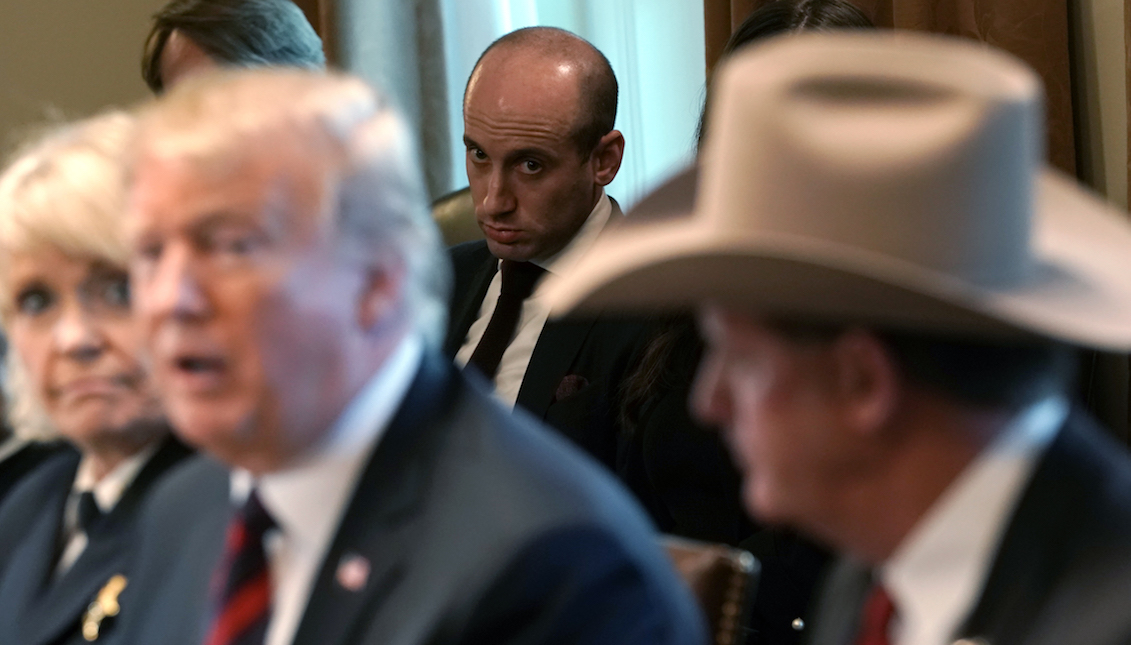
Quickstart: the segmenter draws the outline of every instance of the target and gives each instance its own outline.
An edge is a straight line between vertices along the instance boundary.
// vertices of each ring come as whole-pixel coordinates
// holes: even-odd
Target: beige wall
[[[1128,196],[1127,147],[1127,95],[1125,61],[1124,3],[1117,0],[1071,0],[1070,7],[1076,47],[1074,51],[1075,101],[1078,141],[1078,166],[1082,178],[1114,203],[1126,208]]]
[[[1,0],[0,8],[0,141],[6,149],[24,126],[43,121],[45,117],[75,117],[87,115],[109,105],[126,105],[146,96],[147,90],[140,77],[140,53],[143,40],[148,31],[149,18],[167,0]]]

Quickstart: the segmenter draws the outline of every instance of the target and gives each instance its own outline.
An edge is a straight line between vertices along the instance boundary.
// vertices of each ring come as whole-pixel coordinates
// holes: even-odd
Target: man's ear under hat
[[[1042,93],[1037,75],[1013,57],[972,41],[914,34],[837,34],[792,35],[736,54],[718,76],[710,118],[712,127],[698,172],[688,169],[642,202],[623,227],[604,236],[570,275],[544,285],[556,311],[641,311],[691,307],[706,301],[749,312],[987,337],[1042,336],[1082,345],[1113,349],[1131,348],[1131,222],[1044,164]],[[668,210],[699,183],[693,211],[683,217],[649,217],[648,210]]]

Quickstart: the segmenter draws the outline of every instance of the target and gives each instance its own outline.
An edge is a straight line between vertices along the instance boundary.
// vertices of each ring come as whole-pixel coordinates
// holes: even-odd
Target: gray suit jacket
[[[438,355],[427,355],[417,378],[363,473],[319,572],[293,643],[305,645],[487,643],[696,644],[705,642],[705,630],[696,606],[659,549],[645,518],[614,481],[593,463],[524,415],[513,416],[492,401],[482,384],[470,382]],[[139,569],[144,574],[123,594],[123,608],[135,603],[129,615],[143,618],[123,624],[123,644],[198,645],[207,617],[207,586],[220,554],[229,512],[227,471],[218,464],[201,459],[159,492],[149,509]],[[336,582],[338,563],[359,554],[371,564],[366,585],[355,592]]]
[[[1068,420],[1040,462],[1009,523],[980,597],[957,637],[980,639],[990,645],[1123,645],[1131,643],[1131,461],[1124,448],[1107,438],[1084,415],[1074,415]],[[870,584],[866,568],[845,560],[832,573],[824,591],[810,643],[814,645],[851,645]]]

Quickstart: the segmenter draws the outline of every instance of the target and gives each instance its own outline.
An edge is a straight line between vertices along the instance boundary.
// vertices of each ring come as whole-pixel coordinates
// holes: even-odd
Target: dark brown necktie
[[[882,586],[878,584],[873,587],[865,606],[859,631],[855,645],[890,645],[888,634],[890,627],[891,621],[895,614],[895,607],[890,597]]]
[[[538,281],[545,271],[532,263],[503,260],[501,264],[501,290],[494,311],[480,340],[468,362],[468,366],[474,366],[489,379],[493,379],[497,371],[503,354],[515,335],[524,300],[529,297]]]

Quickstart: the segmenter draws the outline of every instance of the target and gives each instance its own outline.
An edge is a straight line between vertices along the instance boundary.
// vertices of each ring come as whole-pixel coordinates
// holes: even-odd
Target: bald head
[[[588,157],[602,138],[614,128],[617,108],[618,85],[610,64],[602,53],[585,40],[565,30],[549,27],[531,27],[514,31],[499,38],[486,49],[476,63],[465,89],[464,101],[465,109],[469,95],[485,75],[495,74],[508,78],[510,69],[540,67],[553,73],[547,74],[547,81],[565,80],[574,85],[569,92],[574,98],[571,105],[562,105],[563,116],[567,114],[573,119],[572,136],[581,154]]]

